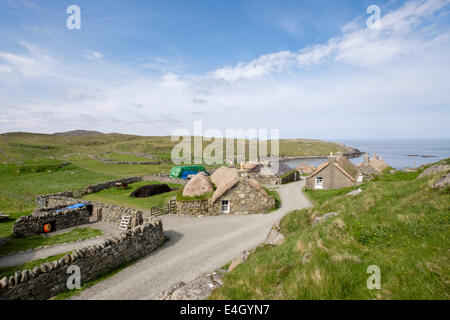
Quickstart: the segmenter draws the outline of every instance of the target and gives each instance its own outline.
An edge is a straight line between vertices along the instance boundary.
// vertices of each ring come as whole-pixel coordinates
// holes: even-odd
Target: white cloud
[[[103,54],[97,51],[93,51],[89,53],[86,56],[87,59],[90,60],[98,60],[102,58],[103,58]]]
[[[410,1],[397,10],[383,16],[382,30],[370,30],[356,23],[346,26],[342,35],[316,45],[311,45],[296,52],[284,51],[263,55],[249,62],[241,62],[234,66],[223,67],[204,74],[190,75],[160,70],[163,74],[150,76],[139,72],[125,71],[105,59],[103,64],[95,64],[99,69],[86,76],[80,73],[78,65],[58,73],[58,82],[67,82],[63,96],[52,90],[45,99],[26,99],[21,91],[16,95],[0,90],[0,106],[5,119],[12,119],[8,124],[2,123],[2,131],[14,131],[21,130],[49,132],[81,128],[152,135],[170,134],[172,130],[181,127],[191,128],[193,120],[203,120],[208,128],[280,128],[282,136],[319,138],[428,136],[433,137],[449,136],[450,81],[448,75],[450,68],[450,34],[447,24],[442,24],[436,14],[450,2],[442,0]],[[24,77],[45,76],[46,72],[36,72],[36,63],[46,57],[30,47],[28,55],[20,55],[3,52],[0,73],[20,73]],[[151,62],[164,65],[168,61],[154,58]]]

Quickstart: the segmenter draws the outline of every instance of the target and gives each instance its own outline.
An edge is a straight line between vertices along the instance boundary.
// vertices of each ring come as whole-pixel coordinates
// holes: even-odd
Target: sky
[[[0,132],[31,132],[50,133],[80,129],[143,135],[171,135],[178,129],[194,130],[194,121],[202,121],[204,130],[215,129],[223,133],[228,129],[279,129],[281,138],[345,139],[378,138],[450,138],[450,0],[369,0],[169,0],[165,1],[75,0],[0,0]],[[81,29],[68,29],[66,22],[71,15],[65,12],[70,5],[77,5],[81,12]],[[367,21],[373,14],[366,11],[371,4],[380,7],[380,28],[369,28]]]

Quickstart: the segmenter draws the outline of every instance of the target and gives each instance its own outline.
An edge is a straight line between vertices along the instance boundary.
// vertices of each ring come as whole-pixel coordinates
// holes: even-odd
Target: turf
[[[450,241],[450,187],[437,190],[430,188],[431,183],[443,174],[421,179],[415,179],[419,173],[403,173],[387,174],[362,186],[363,192],[353,197],[345,195],[351,189],[332,191],[312,191],[307,194],[316,207],[290,213],[283,218],[280,227],[287,240],[280,246],[262,245],[246,261],[224,277],[224,286],[213,293],[212,299],[450,299],[448,245]],[[381,290],[369,290],[366,283],[370,275],[366,272],[370,265],[379,266],[381,271]],[[339,216],[313,227],[311,219],[329,212],[338,212]]]

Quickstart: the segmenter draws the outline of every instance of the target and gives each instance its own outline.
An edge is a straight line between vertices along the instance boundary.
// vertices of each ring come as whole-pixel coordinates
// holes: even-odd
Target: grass
[[[31,261],[21,265],[8,267],[0,268],[0,280],[4,277],[9,277],[15,274],[15,272],[20,271],[27,270],[31,270],[35,267],[48,262],[53,262],[54,260],[58,260],[68,254],[71,254],[71,252],[68,252],[61,254],[47,257],[47,258],[40,259]]]
[[[268,212],[273,212],[277,210],[281,207],[281,199],[280,194],[276,190],[264,188],[268,194],[274,198],[275,200],[275,204],[274,208],[273,208]]]
[[[429,186],[443,174],[416,180],[420,171],[412,174],[399,172],[384,175],[377,179],[362,186],[363,193],[352,197],[344,195],[351,189],[307,192],[315,207],[291,213],[284,217],[280,227],[287,240],[280,246],[265,245],[258,247],[248,260],[224,277],[224,286],[213,292],[212,299],[450,299],[450,276],[448,248],[450,241],[450,188],[435,190]],[[369,290],[365,284],[368,278],[367,267],[377,265],[381,270],[381,290]],[[329,212],[339,212],[338,216],[314,227],[311,224],[312,218]],[[309,256],[309,262],[304,262],[304,256]]]
[[[176,197],[178,190],[153,196],[146,198],[138,198],[130,197],[130,195],[133,191],[142,186],[155,184],[159,184],[162,182],[153,181],[151,182],[140,182],[129,185],[127,190],[121,190],[113,188],[104,190],[100,192],[91,194],[84,197],[86,200],[97,201],[110,204],[138,209],[147,210],[153,207],[161,205],[165,203],[172,198]],[[168,186],[173,189],[177,189],[182,188],[182,185],[168,183]]]
[[[62,166],[51,164],[48,170],[41,170],[45,166],[41,164],[34,166],[29,165],[26,171],[23,169],[23,165],[19,166],[17,165],[10,164],[6,165],[0,165],[0,210],[6,213],[13,212],[17,212],[20,207],[24,210],[29,210],[35,207],[34,199],[36,195],[53,193],[70,190],[81,190],[92,184],[103,182],[117,178],[117,176],[90,171],[72,164]],[[35,172],[30,170],[40,170]]]
[[[80,240],[84,240],[103,235],[102,231],[92,228],[76,228],[71,231],[66,233],[53,236],[45,238],[41,235],[33,235],[25,237],[20,238],[16,238],[11,235],[4,238],[8,242],[1,247],[0,248],[0,255],[6,255],[9,253],[24,251],[31,248],[35,248],[43,246],[48,246]]]

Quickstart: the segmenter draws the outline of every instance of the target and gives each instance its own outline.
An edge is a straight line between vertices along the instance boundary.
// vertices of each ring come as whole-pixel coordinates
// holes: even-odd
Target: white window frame
[[[224,213],[230,213],[230,201],[228,200],[222,200],[221,203],[221,212]],[[224,210],[224,203],[226,203],[227,209],[228,210]]]
[[[323,177],[315,177],[315,189],[323,189]],[[319,180],[319,178],[321,182],[320,183],[318,182]]]

